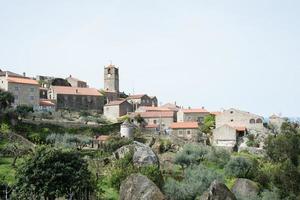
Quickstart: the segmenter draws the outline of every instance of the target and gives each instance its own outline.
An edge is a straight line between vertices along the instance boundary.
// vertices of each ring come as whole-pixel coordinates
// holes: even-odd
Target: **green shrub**
[[[215,164],[219,167],[223,168],[228,162],[230,159],[230,152],[228,150],[221,148],[215,148],[213,147],[208,153],[205,158],[206,158],[206,160]]]
[[[172,144],[170,140],[166,140],[160,139],[159,144],[159,153],[164,153],[171,149],[171,146]]]
[[[151,180],[160,188],[162,188],[164,183],[163,177],[160,171],[158,166],[152,165],[149,166],[141,167],[139,170],[140,173],[146,176]]]
[[[187,200],[194,199],[198,196],[199,196],[206,190],[207,190],[211,183],[215,180],[217,180],[221,182],[224,180],[222,176],[218,174],[214,171],[204,167],[204,166],[200,165],[194,168],[192,167],[189,167],[185,170],[184,177],[182,181],[177,181],[171,178],[167,179],[166,183],[164,186],[164,191],[167,196],[169,199],[180,200]]]
[[[107,152],[111,152],[111,153],[115,151],[121,147],[125,145],[131,144],[133,141],[129,139],[120,137],[111,137],[104,145],[104,150]]]
[[[240,157],[234,157],[230,159],[230,160],[225,167],[225,174],[231,177],[242,178],[247,178],[251,179],[253,176],[257,166],[253,163],[255,162],[253,161],[248,158],[243,157],[239,156]]]
[[[188,167],[193,164],[200,164],[205,158],[205,157],[209,150],[208,147],[201,145],[196,145],[188,144],[184,146],[182,150],[175,155],[175,164],[177,164],[181,165],[182,168],[184,168]]]

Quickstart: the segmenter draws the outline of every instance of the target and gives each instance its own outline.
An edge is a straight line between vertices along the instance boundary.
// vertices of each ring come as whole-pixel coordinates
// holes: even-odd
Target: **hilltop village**
[[[158,104],[158,97],[148,91],[143,94],[129,94],[120,91],[119,68],[111,64],[104,67],[104,88],[91,88],[87,82],[71,75],[65,78],[40,75],[27,78],[26,73],[20,74],[2,69],[0,76],[0,199],[38,199],[53,200],[58,199],[95,200],[99,199],[120,200],[257,200],[297,199],[300,195],[300,164],[300,134],[299,123],[274,115],[267,118],[238,108],[230,108],[222,110],[208,110],[203,106],[192,108],[170,103]]]
[[[236,148],[241,145],[241,138],[248,134],[253,134],[259,138],[263,137],[269,132],[266,128],[266,122],[263,117],[252,113],[233,108],[220,111],[208,111],[204,107],[196,108],[184,108],[174,103],[168,103],[158,106],[158,97],[145,94],[135,94],[129,95],[119,90],[119,68],[111,64],[104,68],[104,88],[100,90],[98,89],[89,87],[86,81],[80,80],[71,75],[66,78],[43,76],[39,75],[34,78],[27,78],[25,73],[22,75],[8,71],[0,71],[0,89],[10,92],[14,95],[14,101],[13,106],[23,105],[32,106],[35,111],[54,113],[61,110],[66,110],[76,112],[85,111],[94,112],[102,114],[105,119],[112,122],[117,122],[125,117],[129,117],[134,126],[134,119],[140,116],[143,120],[142,127],[144,131],[150,132],[156,134],[170,134],[188,141],[201,141],[205,143],[207,139],[205,135],[201,136],[200,128],[204,121],[205,117],[212,115],[215,117],[215,125],[212,131],[213,136],[211,142],[213,145],[231,148]],[[271,115],[268,122],[278,129],[285,120],[277,115]],[[260,143],[257,147],[262,147]]]

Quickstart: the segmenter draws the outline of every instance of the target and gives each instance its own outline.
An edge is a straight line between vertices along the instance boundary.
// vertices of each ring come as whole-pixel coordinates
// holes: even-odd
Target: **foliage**
[[[92,183],[91,179],[91,175],[88,169],[86,161],[82,159],[78,153],[74,151],[63,151],[58,149],[41,147],[34,152],[30,158],[26,160],[22,166],[17,170],[17,180],[15,194],[16,199],[39,199],[43,198],[54,199],[57,197],[67,197],[71,199],[75,197],[91,187]]]
[[[0,131],[1,133],[6,134],[10,133],[10,126],[6,123],[1,123],[0,127]]]
[[[12,164],[12,165],[14,168],[17,160],[17,159],[24,155],[25,155],[30,152],[31,148],[16,141],[15,142],[11,142],[6,144],[6,145],[2,151],[3,154],[7,156],[12,156],[14,158]]]
[[[92,138],[88,137],[89,136],[80,135],[62,134],[52,134],[48,136],[46,140],[48,144],[51,144],[57,147],[74,148],[81,150],[88,145],[92,143]]]
[[[159,142],[159,153],[164,153],[171,149],[171,145],[172,145],[171,141],[166,139],[160,139]]]
[[[163,177],[160,171],[158,166],[152,165],[148,165],[150,166],[145,166],[138,169],[138,171],[142,174],[146,176],[151,180],[160,188],[162,188],[164,183]]]
[[[205,155],[206,160],[215,164],[219,167],[222,168],[227,164],[230,159],[230,152],[227,150],[222,148],[218,148],[212,147],[210,151],[209,150],[206,156]]]
[[[244,157],[238,156],[239,157],[234,157],[230,159],[230,160],[225,167],[225,174],[231,177],[242,178],[247,178],[251,179],[254,175],[255,170],[256,172],[256,167],[257,165],[254,161]]]
[[[297,131],[295,130],[286,130],[285,129],[284,134],[280,134],[276,136],[269,136],[266,141],[265,144],[266,153],[273,162],[283,162],[289,159],[291,160],[294,165],[298,166],[299,162],[300,148],[300,134],[293,134]]]
[[[5,91],[0,90],[0,110],[5,110],[3,109],[9,108],[14,101],[14,97],[12,93]]]
[[[24,117],[28,116],[29,113],[33,113],[34,111],[32,106],[22,105],[18,105],[16,108],[16,112],[19,117],[22,118],[26,118]]]
[[[188,167],[185,171],[184,177],[182,181],[177,181],[171,178],[167,179],[166,183],[164,187],[164,191],[168,198],[174,200],[187,200],[194,199],[198,196],[202,194],[205,190],[207,190],[211,183],[215,180],[217,180],[223,182],[223,177],[215,172],[209,169],[208,169],[201,165],[198,166],[194,168],[192,167]]]
[[[111,153],[115,151],[121,147],[125,145],[131,144],[133,141],[129,139],[120,137],[111,137],[104,145],[104,150],[107,152],[111,152]]]
[[[201,132],[211,135],[212,135],[212,131],[215,127],[215,115],[210,114],[210,115],[204,117],[204,119],[203,123],[200,128]]]
[[[145,119],[143,117],[142,118],[140,114],[137,114],[134,118],[134,119],[137,123],[141,124],[145,122]]]
[[[175,164],[179,164],[183,169],[190,166],[191,165],[196,164],[200,164],[205,158],[205,156],[208,152],[208,148],[202,145],[196,145],[188,144],[184,146],[182,150],[175,155]]]

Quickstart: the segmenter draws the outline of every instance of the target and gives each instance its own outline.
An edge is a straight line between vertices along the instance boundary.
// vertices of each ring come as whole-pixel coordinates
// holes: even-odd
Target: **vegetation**
[[[17,179],[15,192],[15,199],[37,199],[44,198],[52,200],[59,197],[65,197],[69,199],[81,198],[82,196],[86,196],[86,192],[92,184],[92,179],[86,161],[81,158],[77,151],[65,151],[64,150],[42,147],[36,150],[20,167],[17,172]]]
[[[202,124],[200,128],[201,132],[205,133],[209,135],[212,135],[212,131],[215,127],[215,115],[211,115],[213,114],[209,115],[205,117],[204,118],[203,124]]]

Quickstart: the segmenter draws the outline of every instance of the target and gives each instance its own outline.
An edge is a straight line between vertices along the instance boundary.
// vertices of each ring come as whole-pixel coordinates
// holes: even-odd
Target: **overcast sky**
[[[296,0],[183,0],[85,0],[48,0],[0,0],[0,69],[19,73],[26,72],[28,76],[47,75],[65,77],[71,74],[79,79],[86,80],[91,87],[103,88],[103,67],[111,62],[120,68],[120,89],[128,93],[144,93],[157,96],[160,102],[176,102],[180,105],[195,107],[204,106],[211,110],[234,107],[266,116],[276,113],[281,113],[285,116],[300,116],[300,1]]]

